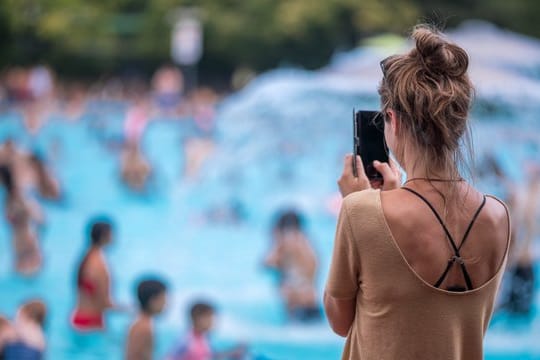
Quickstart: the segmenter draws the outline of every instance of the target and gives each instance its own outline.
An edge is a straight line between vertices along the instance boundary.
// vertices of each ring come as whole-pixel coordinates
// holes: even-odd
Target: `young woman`
[[[461,143],[468,133],[468,113],[471,105],[473,89],[467,74],[468,56],[463,49],[450,42],[439,32],[426,26],[419,26],[411,33],[416,45],[408,54],[392,56],[382,62],[383,77],[379,90],[385,122],[385,137],[388,147],[407,174],[408,179],[402,188],[395,167],[385,163],[374,164],[385,180],[381,189],[373,189],[363,170],[360,158],[355,159],[360,170],[358,178],[352,175],[352,156],[346,156],[344,172],[338,183],[344,199],[339,217],[332,262],[326,288],[324,302],[330,324],[336,333],[347,338],[342,359],[483,359],[482,341],[492,314],[494,302],[505,266],[510,235],[510,221],[505,205],[496,198],[484,195],[462,178],[459,160],[463,158]]]
[[[77,278],[78,299],[76,308],[71,319],[72,325],[75,329],[83,331],[101,330],[105,328],[104,315],[105,311],[113,307],[110,292],[110,277],[104,254],[104,247],[112,242],[112,226],[109,221],[97,221],[92,224],[90,234],[91,242],[91,246],[82,261],[79,267]]]
[[[38,205],[28,201],[24,196],[18,185],[11,168],[7,166],[0,166],[0,180],[5,190],[5,214],[7,221],[11,226],[15,253],[15,270],[24,275],[30,275],[35,273],[40,269],[42,262],[42,257],[38,242],[37,233],[37,225],[43,220]]]

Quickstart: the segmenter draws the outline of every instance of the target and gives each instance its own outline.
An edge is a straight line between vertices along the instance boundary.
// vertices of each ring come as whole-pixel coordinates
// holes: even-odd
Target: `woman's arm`
[[[356,310],[356,299],[360,284],[360,260],[358,252],[355,245],[356,241],[353,235],[347,209],[347,200],[345,200],[342,205],[338,221],[331,264],[326,286],[323,300],[325,311],[331,327],[336,334],[344,337],[348,335],[350,328],[354,321]]]
[[[324,295],[324,307],[331,327],[338,335],[346,337],[355,320],[357,299],[357,295],[359,291],[361,282],[361,261],[358,247],[359,237],[354,235],[348,212],[349,198],[343,201],[338,221],[330,270]],[[353,176],[352,166],[353,156],[348,154],[345,158],[343,173],[338,183],[343,198],[354,192],[370,189],[371,185],[363,169],[361,158],[357,156],[358,177]],[[374,166],[383,176],[384,180],[382,190],[392,189],[399,186],[399,173],[394,164],[375,162]]]
[[[356,311],[356,298],[348,299],[342,299],[334,298],[325,291],[323,301],[326,314],[332,329],[335,333],[343,337],[347,336],[354,319]]]

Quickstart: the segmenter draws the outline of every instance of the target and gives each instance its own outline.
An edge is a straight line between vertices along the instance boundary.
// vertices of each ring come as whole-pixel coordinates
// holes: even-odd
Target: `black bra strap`
[[[483,199],[481,204],[478,208],[474,214],[472,219],[468,226],[461,242],[458,248],[458,250],[460,250],[468,236],[479,214],[485,205],[486,201],[486,197],[487,196],[483,195]]]
[[[456,245],[449,231],[445,225],[442,219],[436,210],[428,200],[423,196],[414,190],[407,187],[402,187],[402,189],[406,190],[412,193],[421,199],[431,210],[437,219],[444,231],[452,246],[454,250],[454,252],[459,253],[459,249]]]
[[[439,288],[442,283],[446,277],[453,264],[453,261],[448,261],[447,267],[443,273],[434,285],[435,287]],[[469,284],[466,285],[469,286]]]
[[[402,189],[409,191],[421,199],[432,211],[442,227],[454,251],[455,255],[450,258],[445,270],[434,286],[438,288],[442,284],[453,264],[457,262],[460,266],[467,286],[466,290],[474,288],[473,287],[471,279],[467,271],[463,260],[459,252],[467,238],[479,214],[485,205],[486,201],[486,196],[484,195],[481,204],[474,214],[473,217],[466,230],[459,247],[455,243],[452,237],[437,211],[426,198],[414,190],[407,187],[402,187]]]

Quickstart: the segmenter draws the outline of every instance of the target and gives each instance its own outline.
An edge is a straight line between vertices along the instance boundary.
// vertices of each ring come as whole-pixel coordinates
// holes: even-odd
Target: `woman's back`
[[[398,189],[381,193],[382,208],[392,235],[408,263],[420,277],[430,284],[436,284],[444,273],[455,252],[450,239],[445,234],[444,226],[448,230],[459,251],[473,288],[477,288],[493,277],[499,268],[506,251],[508,239],[508,220],[506,208],[500,201],[488,196],[483,206],[483,195],[464,182],[457,184],[453,200],[448,198],[446,208],[441,194],[449,198],[449,185],[441,183],[429,183],[422,181],[414,181],[405,186],[418,194],[402,189]],[[460,262],[450,265],[447,275],[442,280],[440,287],[444,289],[451,288],[468,288]],[[440,224],[435,213],[418,195],[424,197],[433,207],[445,225]],[[465,239],[463,239],[470,225],[470,230]]]
[[[502,276],[502,270],[508,245],[508,222],[504,206],[495,199],[488,196],[485,205],[473,226],[468,239],[462,249],[466,267],[471,276],[473,288],[466,291],[447,291],[448,286],[466,287],[459,263],[455,264],[440,288],[433,286],[444,271],[453,252],[435,216],[422,200],[402,189],[390,191],[369,190],[353,193],[345,198],[336,236],[336,248],[348,251],[335,251],[326,291],[332,297],[338,299],[355,298],[355,318],[347,338],[343,359],[435,359],[482,359],[482,341],[492,313],[495,298]],[[458,217],[462,220],[450,227],[451,232],[465,231],[472,217],[482,202],[482,196],[472,190],[462,207],[463,212],[449,208],[449,218]],[[453,235],[460,241],[463,234]]]

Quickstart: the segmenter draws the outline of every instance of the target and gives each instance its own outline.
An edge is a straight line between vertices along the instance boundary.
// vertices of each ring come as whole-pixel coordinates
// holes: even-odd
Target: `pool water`
[[[0,313],[12,315],[22,300],[36,296],[44,298],[51,309],[47,329],[49,359],[122,359],[127,328],[135,313],[110,313],[107,318],[108,328],[104,334],[76,334],[69,328],[68,321],[75,299],[74,287],[76,268],[87,243],[85,230],[88,220],[95,215],[106,214],[115,220],[115,242],[107,254],[114,282],[114,297],[119,304],[135,306],[133,293],[137,279],[146,274],[159,274],[167,280],[170,287],[168,309],[156,322],[157,358],[163,357],[185,329],[187,305],[196,298],[209,299],[218,306],[219,314],[213,341],[218,349],[240,342],[248,344],[253,358],[326,360],[339,358],[344,341],[332,333],[324,320],[314,325],[290,324],[287,320],[275,286],[275,278],[260,265],[270,242],[270,227],[275,213],[282,208],[293,206],[301,210],[307,218],[307,230],[320,259],[318,288],[321,295],[329,263],[335,227],[336,180],[340,173],[343,155],[351,150],[351,108],[377,108],[376,84],[360,70],[356,73],[347,66],[353,61],[376,66],[381,52],[364,50],[338,59],[330,66],[317,72],[278,70],[261,76],[240,93],[232,95],[220,104],[218,111],[215,153],[204,165],[198,178],[189,180],[182,177],[184,163],[183,144],[193,133],[191,120],[156,119],[145,134],[143,148],[155,170],[150,193],[142,196],[130,193],[119,181],[118,155],[111,145],[121,136],[126,104],[97,100],[91,103],[80,121],[72,122],[55,115],[36,136],[25,135],[18,114],[13,112],[0,113],[0,136],[13,135],[30,150],[36,148],[45,153],[64,188],[66,198],[59,204],[42,203],[48,220],[41,237],[45,260],[43,271],[32,279],[21,278],[12,271],[12,251],[6,224],[0,225]],[[520,164],[539,157],[538,102],[516,100],[510,87],[496,94],[479,91],[477,105],[473,110],[474,132],[478,158],[489,152],[495,154],[510,175],[520,182]],[[533,315],[530,319],[516,319],[500,313],[495,316],[486,339],[486,359],[540,359],[538,296]],[[477,183],[485,191],[502,195],[502,190],[494,179],[487,177]],[[526,94],[532,99],[540,96],[534,88]],[[518,79],[515,68],[504,70]],[[540,85],[538,75],[532,82]]]

